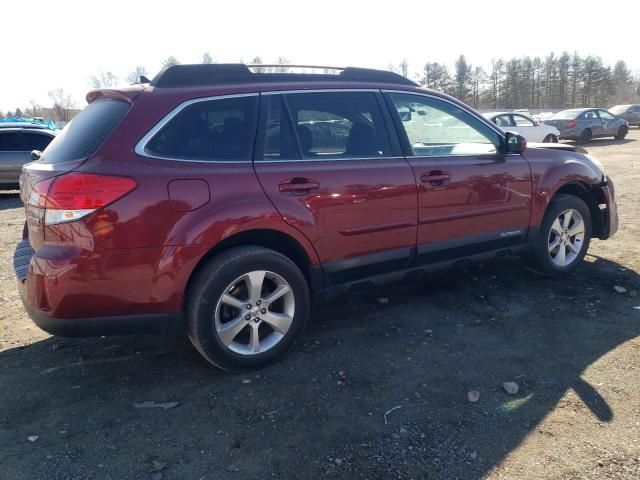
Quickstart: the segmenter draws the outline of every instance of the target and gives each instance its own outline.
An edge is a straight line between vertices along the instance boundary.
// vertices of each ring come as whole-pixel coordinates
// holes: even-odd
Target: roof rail
[[[394,72],[364,68],[296,65],[264,65],[228,64],[188,64],[170,66],[163,69],[151,80],[151,85],[157,87],[178,87],[246,83],[304,82],[325,81],[351,81],[416,86],[416,83]],[[303,73],[281,72],[260,72],[259,68],[299,68],[331,70],[336,73]],[[254,72],[249,68],[259,70]]]

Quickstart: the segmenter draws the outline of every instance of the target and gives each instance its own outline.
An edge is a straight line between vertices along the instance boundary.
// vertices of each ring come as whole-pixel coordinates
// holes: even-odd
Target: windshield
[[[578,116],[582,111],[583,110],[567,110],[554,114],[551,118],[551,120],[560,119],[560,120],[573,119],[577,118]]]

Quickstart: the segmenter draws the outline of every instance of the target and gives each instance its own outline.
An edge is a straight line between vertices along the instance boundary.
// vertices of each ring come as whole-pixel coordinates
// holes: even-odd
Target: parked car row
[[[484,114],[487,118],[498,126],[504,131],[510,131],[518,133],[526,137],[530,142],[542,142],[546,143],[557,142],[561,139],[572,140],[582,144],[592,139],[611,136],[618,140],[623,140],[626,136],[630,126],[640,126],[640,105],[632,104],[628,105],[618,105],[607,110],[598,108],[580,108],[564,110],[555,114],[544,112],[534,116],[529,115],[526,110],[517,110],[510,112],[493,112]]]
[[[13,121],[7,122],[3,120],[0,124],[0,189],[17,188],[23,164],[32,161],[32,151],[43,151],[58,133],[53,130],[44,122]]]

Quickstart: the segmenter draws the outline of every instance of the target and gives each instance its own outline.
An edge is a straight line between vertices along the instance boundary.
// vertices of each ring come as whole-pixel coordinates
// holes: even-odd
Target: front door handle
[[[314,189],[318,189],[321,185],[316,181],[311,179],[303,178],[294,178],[290,180],[279,184],[278,187],[280,192],[305,193],[309,191]]]
[[[445,184],[451,180],[451,176],[448,172],[438,171],[440,170],[435,170],[424,174],[420,178],[421,182],[425,183],[429,183],[434,186],[439,186]]]

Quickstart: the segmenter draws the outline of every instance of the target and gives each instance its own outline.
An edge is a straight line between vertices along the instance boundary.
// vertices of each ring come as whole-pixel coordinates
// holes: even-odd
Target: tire
[[[592,136],[592,132],[590,129],[586,129],[581,132],[577,140],[578,145],[579,144],[584,144],[591,140]]]
[[[614,137],[617,140],[623,140],[626,136],[628,132],[628,128],[623,126],[624,127],[620,127],[617,133]]]
[[[552,134],[549,134],[543,139],[543,143],[558,143],[558,137]]]
[[[591,237],[592,227],[589,208],[584,201],[575,196],[562,194],[556,196],[549,205],[542,222],[539,233],[539,238],[533,246],[531,254],[524,258],[528,267],[537,273],[551,277],[561,277],[572,273],[582,261],[589,247]],[[571,236],[571,231],[579,232],[580,219],[582,224],[582,239],[579,233]],[[569,226],[563,223],[569,219]],[[572,212],[568,219],[567,212]],[[561,235],[555,233],[560,229]],[[566,263],[562,262],[563,258]]]
[[[309,317],[310,299],[309,288],[305,277],[296,264],[284,255],[272,250],[256,246],[233,247],[217,255],[207,262],[197,273],[188,289],[185,306],[188,336],[194,346],[207,361],[220,368],[230,371],[242,371],[261,367],[275,360],[291,348],[296,340],[303,332]],[[269,300],[270,295],[277,290],[279,294],[275,300]],[[258,287],[251,292],[252,283]]]

